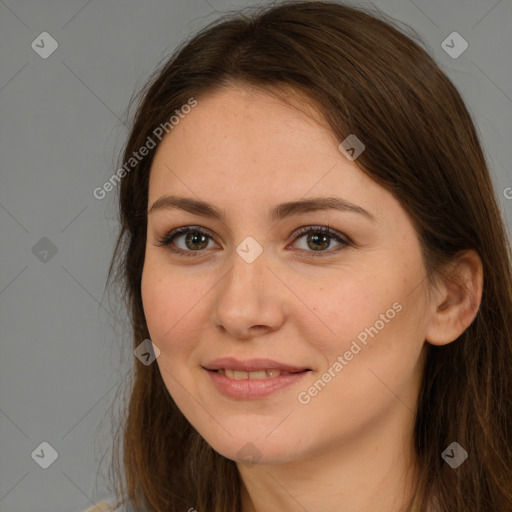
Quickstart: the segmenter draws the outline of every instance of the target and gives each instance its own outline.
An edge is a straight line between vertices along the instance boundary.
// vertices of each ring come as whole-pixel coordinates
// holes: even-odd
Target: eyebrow
[[[357,213],[365,217],[372,222],[377,222],[376,217],[363,208],[357,205],[337,197],[314,197],[309,199],[286,202],[276,205],[269,211],[268,215],[269,221],[278,221],[294,215],[319,211],[334,210],[345,212]],[[157,210],[172,209],[180,209],[199,216],[214,218],[223,222],[225,214],[214,206],[204,201],[192,198],[169,195],[164,195],[155,201],[149,210],[148,215]]]

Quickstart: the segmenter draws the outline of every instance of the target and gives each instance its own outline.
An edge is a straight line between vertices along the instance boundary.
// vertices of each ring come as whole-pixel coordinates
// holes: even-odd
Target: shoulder
[[[114,509],[115,499],[113,498],[106,498],[87,509],[81,512],[132,512],[132,508],[126,505],[122,505]]]
[[[84,512],[114,512],[113,506],[107,502],[106,501],[102,501],[83,511]]]

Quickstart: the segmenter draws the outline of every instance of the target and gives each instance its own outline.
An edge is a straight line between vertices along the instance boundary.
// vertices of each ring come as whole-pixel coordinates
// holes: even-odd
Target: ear
[[[457,339],[471,324],[476,316],[481,303],[483,288],[483,265],[477,252],[473,250],[466,250],[458,254],[448,268],[445,276],[441,277],[438,285],[433,295],[433,311],[427,326],[425,337],[426,341],[433,345],[445,345]]]

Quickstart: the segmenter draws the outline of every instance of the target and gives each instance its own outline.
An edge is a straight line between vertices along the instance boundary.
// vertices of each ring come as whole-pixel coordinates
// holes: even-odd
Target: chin
[[[257,464],[260,465],[272,465],[285,463],[296,459],[298,454],[294,449],[293,443],[285,443],[280,439],[270,439],[263,435],[253,435],[247,434],[243,436],[226,437],[223,441],[217,440],[204,439],[214,450],[221,455],[239,464],[249,466]]]

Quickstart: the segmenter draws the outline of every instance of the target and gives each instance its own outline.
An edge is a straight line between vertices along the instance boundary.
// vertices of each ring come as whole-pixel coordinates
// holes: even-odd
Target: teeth
[[[256,371],[249,372],[243,371],[234,370],[226,369],[218,369],[217,373],[231,379],[238,380],[242,380],[246,379],[257,380],[269,378],[273,378],[277,377],[281,375],[290,375],[290,372],[282,371],[278,369],[272,369]]]

